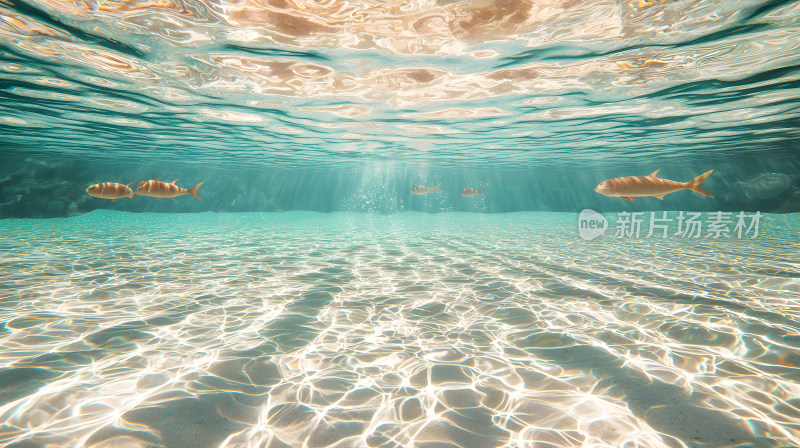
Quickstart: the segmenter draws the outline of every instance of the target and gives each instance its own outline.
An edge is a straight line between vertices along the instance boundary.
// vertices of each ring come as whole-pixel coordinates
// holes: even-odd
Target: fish
[[[680,182],[659,178],[657,175],[660,170],[657,170],[648,176],[643,176],[621,177],[603,181],[596,187],[594,191],[608,197],[618,197],[635,203],[633,197],[645,197],[650,196],[655,197],[661,201],[666,194],[682,190],[690,190],[712,198],[714,197],[708,192],[701,185],[714,170],[708,171],[687,182]]]
[[[202,181],[190,189],[185,189],[176,185],[177,179],[170,183],[162,182],[157,178],[154,180],[140,181],[134,193],[139,195],[160,198],[169,198],[173,199],[178,196],[189,194],[200,200],[203,200],[197,195],[197,190],[203,183]]]
[[[112,182],[105,182],[92,185],[86,189],[86,193],[94,197],[105,199],[110,199],[113,201],[119,198],[128,197],[132,200],[134,199],[134,191],[129,186],[132,182],[127,184],[123,184]]]
[[[434,192],[438,193],[440,191],[439,188],[441,184],[440,184],[435,187],[436,188],[431,188],[423,186],[415,186],[411,189],[411,193],[417,195],[422,195]]]
[[[466,188],[462,189],[461,194],[464,197],[472,197],[478,194],[482,194],[484,190],[478,190],[471,188]]]

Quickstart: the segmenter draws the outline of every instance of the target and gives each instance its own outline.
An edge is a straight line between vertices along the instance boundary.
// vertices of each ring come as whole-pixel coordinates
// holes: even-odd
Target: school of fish
[[[608,197],[618,197],[633,202],[635,197],[646,197],[651,196],[661,200],[668,194],[682,190],[690,190],[709,197],[714,197],[700,185],[709,177],[713,170],[708,171],[687,182],[679,182],[657,177],[660,170],[657,170],[648,176],[634,176],[614,178],[603,181],[593,191]],[[423,195],[434,192],[439,194],[441,183],[434,188],[418,185],[411,188],[411,193],[415,195]],[[462,188],[461,195],[468,198],[484,193],[483,190],[471,188]]]
[[[440,184],[433,188],[419,185],[413,187],[410,192],[415,195],[423,195],[431,193],[439,193],[441,184]],[[484,190],[479,190],[472,188],[465,188],[461,190],[461,195],[464,197],[473,197],[478,194],[482,194]]]
[[[708,171],[687,182],[679,182],[657,177],[659,169],[648,176],[638,176],[620,177],[606,180],[597,185],[594,191],[608,197],[618,197],[633,202],[635,197],[654,197],[661,200],[668,194],[682,190],[689,190],[713,198],[701,185],[714,170]],[[135,195],[174,199],[179,196],[188,194],[200,200],[197,190],[204,182],[200,182],[189,190],[176,185],[177,179],[169,183],[157,179],[139,182],[135,191],[130,188],[131,183],[125,184],[113,182],[104,182],[92,185],[86,189],[86,193],[96,198],[115,200],[120,198],[129,197],[132,201]],[[415,195],[423,195],[431,193],[439,193],[441,184],[434,187],[428,187],[421,185],[413,186],[410,192]],[[469,198],[484,193],[482,189],[465,188],[461,190],[461,196]]]
[[[157,178],[154,180],[140,181],[135,191],[129,187],[132,182],[127,184],[123,184],[112,182],[105,182],[92,185],[86,189],[86,193],[91,196],[103,199],[109,199],[113,201],[120,198],[127,197],[133,200],[135,195],[154,197],[159,199],[164,198],[174,199],[179,196],[186,194],[192,195],[199,200],[202,200],[197,193],[197,189],[204,183],[202,181],[189,190],[176,185],[177,179],[169,183],[163,182]]]

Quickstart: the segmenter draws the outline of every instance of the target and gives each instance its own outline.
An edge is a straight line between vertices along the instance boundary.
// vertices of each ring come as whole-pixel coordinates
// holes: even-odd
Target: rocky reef
[[[786,174],[780,173],[760,173],[737,183],[738,188],[749,198],[756,199],[765,200],[774,198],[786,192],[792,188],[792,178]]]
[[[766,172],[756,174],[734,183],[730,196],[737,197],[738,201],[746,204],[751,208],[756,208],[762,212],[775,213],[791,213],[800,212],[800,176],[795,176],[783,173]]]
[[[23,160],[16,170],[0,178],[0,218],[42,218],[63,217],[80,214],[99,207],[85,193],[86,184],[81,178],[86,176],[75,161],[45,161],[28,158]]]

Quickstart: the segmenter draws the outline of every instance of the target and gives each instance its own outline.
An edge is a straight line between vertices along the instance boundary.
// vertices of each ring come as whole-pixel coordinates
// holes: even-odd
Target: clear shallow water
[[[63,217],[102,208],[141,212],[362,211],[381,213],[467,211],[475,212],[617,210],[744,210],[783,213],[800,211],[800,166],[798,162],[798,63],[800,2],[792,1],[504,1],[364,1],[256,0],[130,1],[2,0],[0,8],[0,177],[19,173],[14,182],[0,182],[0,217]],[[708,170],[716,170],[706,185],[714,199],[683,192],[669,195],[665,200],[629,203],[600,196],[592,190],[599,182],[613,177],[646,175],[658,169],[667,180],[686,181]],[[202,181],[201,201],[100,201],[83,195],[86,186],[100,182],[135,183],[159,177],[188,188]],[[442,183],[442,195],[411,196],[411,186]],[[486,195],[467,200],[458,195],[462,188],[484,189]],[[781,188],[765,187],[775,175]]]
[[[798,213],[800,209],[798,98],[799,1],[527,1],[108,0],[0,0],[0,445],[18,448],[63,447],[467,447],[800,447]],[[614,238],[614,231],[588,242],[578,236],[578,213],[588,207],[612,219],[616,212],[762,212],[759,238]],[[618,176],[645,176],[659,168],[661,177],[682,182],[714,169],[704,186],[715,198],[686,191],[628,202],[594,193],[597,183]],[[201,198],[100,200],[84,194],[87,186],[101,182],[136,183],[158,177],[187,188],[202,182]],[[411,187],[440,185],[440,193],[412,196]],[[484,189],[480,196],[463,198],[461,188]]]
[[[15,184],[0,181],[0,217],[61,217],[102,208],[141,212],[256,211],[475,212],[617,210],[744,210],[783,213],[800,211],[800,166],[798,162],[798,63],[800,2],[792,1],[503,1],[354,1],[258,0],[130,1],[2,0],[0,8],[0,177],[20,172]],[[658,169],[665,178],[682,182],[715,169],[706,186],[715,199],[677,192],[664,200],[628,204],[593,193],[598,182],[618,176],[644,176]],[[86,186],[100,182],[135,183],[159,177],[188,188],[203,181],[202,201],[99,201],[83,195]],[[411,196],[413,186],[441,184],[442,195]],[[487,195],[467,200],[458,195],[462,188],[484,189]],[[765,176],[778,176],[781,189],[764,188]]]
[[[757,239],[617,239],[609,235],[588,242],[578,238],[577,213],[521,213],[486,215],[470,213],[372,215],[307,213],[156,215],[99,211],[69,219],[0,221],[2,297],[0,442],[8,446],[167,446],[171,447],[398,446],[440,447],[615,446],[665,447],[792,446],[800,445],[800,390],[798,374],[800,273],[795,257],[800,215],[765,215]]]

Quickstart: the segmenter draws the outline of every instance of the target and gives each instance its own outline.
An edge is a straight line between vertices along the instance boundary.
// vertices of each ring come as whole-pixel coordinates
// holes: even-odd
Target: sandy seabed
[[[577,214],[552,213],[474,214],[467,213],[374,215],[294,212],[262,214],[139,215],[98,211],[72,219],[0,220],[0,445],[14,447],[649,447],[779,447],[800,445],[800,269],[797,262],[800,215],[766,215],[757,239],[615,238],[612,234],[587,242],[578,237]]]

